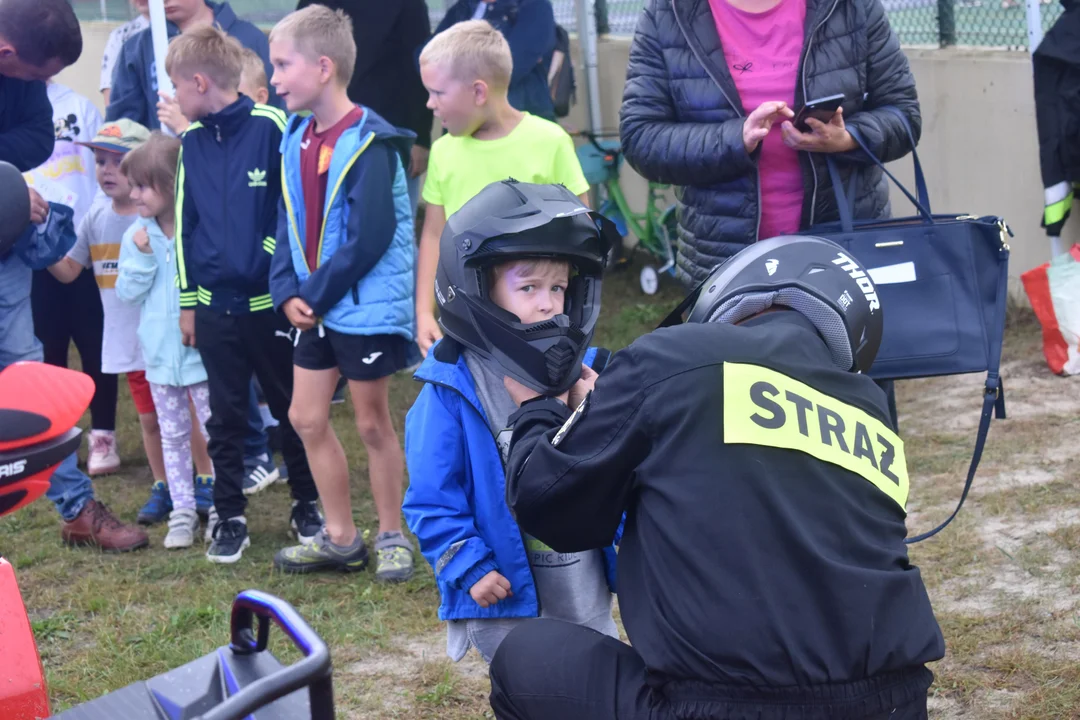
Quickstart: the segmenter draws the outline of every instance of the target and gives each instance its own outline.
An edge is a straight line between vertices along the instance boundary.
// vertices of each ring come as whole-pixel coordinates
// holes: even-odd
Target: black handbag
[[[1009,246],[1007,240],[1012,233],[1000,217],[959,214],[935,215],[931,211],[926,183],[917,153],[913,150],[916,196],[911,193],[869,149],[857,132],[848,128],[858,145],[914,205],[918,214],[912,217],[869,220],[853,220],[854,181],[846,192],[833,158],[826,158],[840,217],[838,222],[814,226],[800,234],[824,237],[841,245],[868,270],[880,300],[884,323],[882,345],[868,374],[877,379],[903,379],[986,372],[982,413],[970,468],[959,504],[950,517],[936,529],[906,540],[911,544],[935,535],[956,517],[968,494],[981,458],[992,416],[1005,419],[1004,391],[999,372],[1006,312]],[[901,118],[914,148],[915,143],[906,116],[895,107],[884,108]]]

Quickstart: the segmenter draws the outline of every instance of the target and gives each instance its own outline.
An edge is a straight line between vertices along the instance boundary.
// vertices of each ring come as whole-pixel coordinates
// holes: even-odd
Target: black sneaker
[[[325,520],[318,508],[316,501],[294,501],[290,516],[290,526],[300,543],[305,545],[311,543],[323,527]]]
[[[206,557],[211,563],[226,564],[231,564],[240,560],[244,549],[250,546],[250,542],[245,517],[236,517],[219,522],[213,530],[213,541]]]

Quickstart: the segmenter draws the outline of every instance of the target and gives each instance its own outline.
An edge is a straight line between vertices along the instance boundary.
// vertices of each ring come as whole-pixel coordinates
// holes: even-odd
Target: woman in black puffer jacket
[[[631,50],[620,120],[621,143],[629,164],[647,179],[677,185],[679,220],[678,275],[686,284],[702,280],[715,265],[759,238],[762,205],[758,165],[762,141],[771,129],[786,146],[797,151],[802,180],[802,207],[797,230],[839,218],[823,152],[833,153],[846,189],[852,173],[856,173],[855,218],[875,218],[889,215],[887,179],[855,145],[846,129],[856,129],[869,148],[886,163],[902,157],[913,149],[900,119],[882,107],[894,106],[906,114],[917,142],[922,127],[914,78],[879,0],[650,0],[638,23]],[[733,73],[752,69],[724,55],[717,24],[731,8],[719,7],[715,16],[711,5],[728,2],[747,17],[789,2],[805,2],[805,20],[797,66],[787,66],[794,95],[744,109]],[[828,124],[812,124],[813,133],[798,133],[789,123],[793,111],[809,100],[837,94],[845,95],[842,111]]]

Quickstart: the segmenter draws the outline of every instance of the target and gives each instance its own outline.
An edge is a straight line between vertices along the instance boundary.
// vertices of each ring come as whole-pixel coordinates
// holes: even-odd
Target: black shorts
[[[354,335],[342,333],[324,327],[322,338],[317,328],[300,333],[293,355],[294,366],[310,370],[324,370],[337,368],[344,378],[355,381],[372,381],[389,376],[407,367],[407,354],[409,341],[399,335]]]

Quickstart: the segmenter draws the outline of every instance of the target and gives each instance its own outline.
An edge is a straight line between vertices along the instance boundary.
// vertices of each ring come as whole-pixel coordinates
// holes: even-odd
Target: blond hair
[[[257,53],[248,48],[244,48],[243,53],[243,60],[241,76],[241,81],[246,78],[252,86],[258,89],[268,89],[268,80],[264,63]]]
[[[151,187],[165,198],[170,199],[174,197],[178,162],[181,144],[180,139],[167,136],[159,131],[153,131],[146,142],[125,155],[120,167],[121,171],[133,186]]]
[[[492,287],[511,270],[517,270],[516,274],[521,277],[528,277],[540,273],[556,270],[566,270],[568,277],[573,268],[569,260],[554,258],[520,258],[518,259],[510,260],[494,265],[490,269],[490,281]]]
[[[311,62],[316,62],[322,57],[326,57],[334,63],[335,77],[342,86],[349,86],[355,67],[357,50],[353,36],[353,24],[349,16],[341,10],[332,10],[324,5],[314,4],[289,14],[273,27],[269,36],[271,42],[286,40],[291,41],[295,50]]]
[[[457,80],[467,83],[482,80],[493,88],[504,90],[509,87],[513,64],[510,48],[504,36],[485,20],[471,20],[458,23],[434,36],[422,50],[419,60],[421,65],[438,65],[446,67]]]
[[[221,90],[237,91],[244,62],[243,56],[244,48],[235,38],[212,26],[202,26],[185,32],[171,42],[166,59],[166,72],[170,75],[176,74],[183,77],[192,77],[197,73],[202,74]]]

